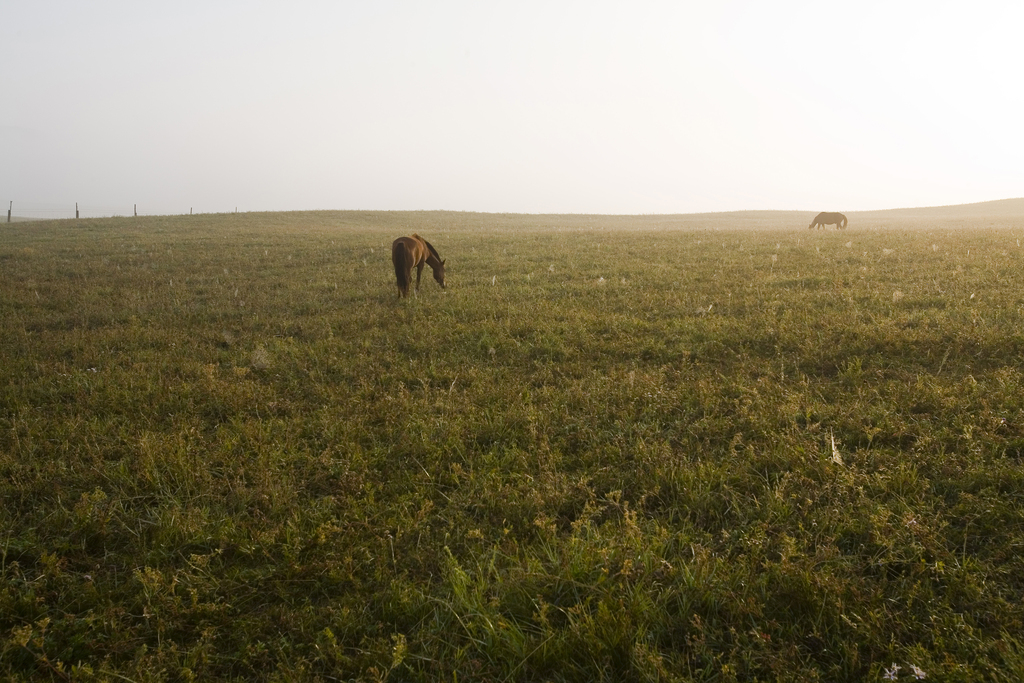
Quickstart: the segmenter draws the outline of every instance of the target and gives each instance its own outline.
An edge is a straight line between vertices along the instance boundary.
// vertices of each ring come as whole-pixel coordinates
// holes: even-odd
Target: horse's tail
[[[410,269],[406,265],[408,258],[408,252],[404,245],[401,241],[397,240],[393,243],[392,254],[392,258],[400,297],[408,293],[409,282],[408,277],[410,273]]]

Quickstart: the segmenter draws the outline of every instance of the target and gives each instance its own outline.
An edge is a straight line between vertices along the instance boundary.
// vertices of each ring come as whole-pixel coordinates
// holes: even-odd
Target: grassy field
[[[8,680],[103,681],[881,681],[1019,681],[1024,679],[1024,209],[1001,206],[852,214],[848,230],[807,231],[813,211],[629,217],[332,212],[92,219],[4,225],[0,236],[0,676]],[[446,293],[425,273],[419,297],[398,301],[389,252],[392,239],[416,231],[448,260]]]

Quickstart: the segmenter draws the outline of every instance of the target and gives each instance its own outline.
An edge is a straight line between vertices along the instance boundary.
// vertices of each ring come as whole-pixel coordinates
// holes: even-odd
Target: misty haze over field
[[[126,2],[74,3],[47,1],[15,4],[4,11],[5,37],[0,46],[0,89],[7,103],[0,115],[0,198],[30,211],[113,213],[166,213],[343,209],[630,214],[783,209],[853,211],[977,202],[1024,195],[1024,135],[1018,120],[1024,92],[1014,85],[1024,56],[1017,33],[1024,20],[1024,6],[1013,3],[862,3],[854,7],[801,3],[537,3],[315,3],[253,6],[239,2],[140,5]]]

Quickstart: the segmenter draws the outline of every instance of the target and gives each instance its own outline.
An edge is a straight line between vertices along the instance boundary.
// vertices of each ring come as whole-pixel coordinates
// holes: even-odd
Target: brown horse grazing
[[[432,245],[417,234],[411,236],[398,238],[394,241],[392,247],[392,256],[400,298],[408,296],[412,268],[416,266],[416,291],[418,292],[422,270],[425,264],[431,266],[434,278],[443,289],[445,288],[445,261],[441,260],[436,250]]]
[[[823,228],[827,225],[836,225],[838,229],[843,229],[848,225],[847,217],[841,213],[821,212],[814,219],[808,229],[813,229],[816,227]]]

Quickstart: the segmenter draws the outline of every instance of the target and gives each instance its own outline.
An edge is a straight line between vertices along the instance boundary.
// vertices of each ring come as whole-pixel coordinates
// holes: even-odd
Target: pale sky
[[[859,210],[956,204],[1024,196],[1024,2],[912,2],[467,2],[72,2],[8,0],[0,6],[0,200],[21,206],[139,207],[139,214],[322,209],[444,210],[541,213],[682,213],[752,209]]]

